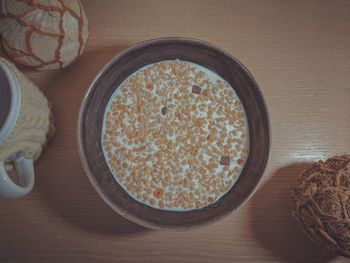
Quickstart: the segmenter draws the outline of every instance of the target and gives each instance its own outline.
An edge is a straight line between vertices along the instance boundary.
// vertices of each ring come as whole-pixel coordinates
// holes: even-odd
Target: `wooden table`
[[[36,165],[36,183],[33,192],[25,198],[13,201],[0,201],[0,262],[230,262],[346,262],[344,258],[327,257],[305,237],[291,216],[288,204],[288,190],[304,166],[304,162],[315,161],[335,154],[350,153],[350,1],[203,1],[190,1],[82,0],[89,19],[90,36],[84,53],[76,63],[64,70],[51,72],[38,72],[24,69],[27,76],[40,86],[54,106],[55,123],[57,131],[55,136]],[[122,50],[143,40],[166,36],[181,36],[199,38],[213,43],[230,52],[248,67],[258,82],[268,104],[272,123],[272,155],[263,182],[253,198],[242,208],[222,221],[194,231],[184,232],[152,231],[144,229],[124,219],[110,209],[100,198],[91,186],[82,168],[78,154],[76,140],[76,121],[81,100],[92,79],[105,63]]]

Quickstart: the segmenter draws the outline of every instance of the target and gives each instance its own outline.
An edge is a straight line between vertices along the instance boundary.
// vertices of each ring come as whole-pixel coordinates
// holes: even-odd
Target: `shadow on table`
[[[36,166],[37,175],[35,188],[39,191],[45,201],[63,217],[75,225],[88,231],[100,234],[124,234],[137,233],[145,230],[145,229],[125,219],[112,210],[98,195],[92,187],[82,168],[77,148],[76,135],[76,125],[80,104],[86,90],[95,76],[106,63],[118,53],[127,47],[105,47],[101,49],[84,53],[77,62],[62,70],[54,73],[47,78],[41,81],[46,94],[48,98],[54,105],[54,113],[55,119],[56,133],[42,156]]]
[[[282,168],[276,171],[274,175],[260,188],[251,201],[251,223],[255,238],[260,242],[262,246],[269,250],[273,256],[278,257],[279,262],[288,262],[292,263],[309,262],[327,262],[334,258],[334,256],[324,254],[323,250],[315,246],[306,236],[299,227],[296,221],[292,216],[289,206],[289,189],[296,179],[307,166],[307,164],[294,164]]]
[[[116,235],[135,234],[145,231],[146,229],[131,222],[125,219],[115,212],[100,198],[89,182],[87,177],[81,170],[75,168],[76,172],[74,180],[63,175],[54,177],[48,176],[47,178],[39,177],[36,183],[41,188],[40,192],[45,200],[51,207],[55,209],[58,214],[70,222],[86,231],[98,234],[111,235]]]

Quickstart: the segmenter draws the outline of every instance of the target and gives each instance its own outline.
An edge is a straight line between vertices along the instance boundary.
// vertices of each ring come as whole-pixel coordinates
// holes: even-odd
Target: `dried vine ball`
[[[350,258],[350,155],[343,155],[330,158],[325,161],[320,161],[314,164],[302,174],[297,183],[291,189],[291,194],[290,198],[293,214],[303,230],[309,238],[326,249],[326,251],[333,252]]]
[[[82,6],[79,0],[2,0],[2,14],[0,22],[0,32],[4,49],[11,58],[18,63],[38,69],[57,69],[65,67],[74,61],[82,52],[88,36],[88,22]]]

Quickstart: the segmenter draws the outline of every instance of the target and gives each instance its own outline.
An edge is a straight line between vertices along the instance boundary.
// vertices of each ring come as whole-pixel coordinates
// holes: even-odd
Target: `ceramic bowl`
[[[81,106],[78,127],[78,139],[81,158],[85,171],[93,186],[106,203],[119,214],[136,223],[149,228],[170,228],[185,229],[207,224],[218,220],[239,208],[254,192],[262,176],[269,157],[270,145],[270,132],[268,111],[260,90],[255,80],[245,67],[236,59],[224,51],[212,45],[198,40],[179,38],[162,38],[141,43],[126,50],[119,54],[108,63],[97,76],[86,93]],[[161,61],[175,59],[189,61],[201,65],[217,73],[229,83],[235,90],[242,102],[246,112],[249,126],[250,150],[248,158],[240,176],[230,191],[212,205],[196,210],[180,212],[155,209],[141,203],[132,198],[115,180],[104,157],[101,142],[101,131],[105,109],[108,102],[115,90],[129,75],[146,65]]]

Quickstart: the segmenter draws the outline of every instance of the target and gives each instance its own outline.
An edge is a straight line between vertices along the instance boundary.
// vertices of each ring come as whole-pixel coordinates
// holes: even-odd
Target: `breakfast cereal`
[[[215,202],[231,189],[238,178],[248,157],[249,147],[248,125],[244,108],[233,88],[220,76],[206,68],[190,62],[177,60],[168,60],[148,65],[140,69],[127,78],[115,91],[106,108],[103,124],[102,142],[104,154],[108,165],[117,182],[127,191],[129,195],[138,201],[152,207],[165,210],[184,211],[203,208]]]

